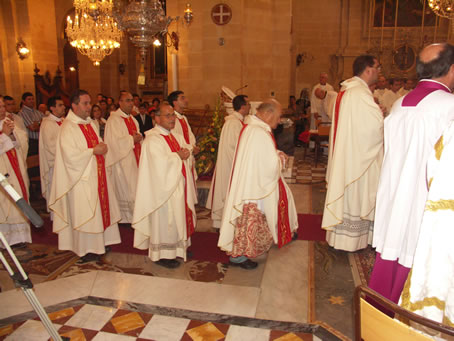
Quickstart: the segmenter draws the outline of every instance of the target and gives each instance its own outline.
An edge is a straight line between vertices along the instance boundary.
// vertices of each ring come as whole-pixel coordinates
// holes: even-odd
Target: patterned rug
[[[356,271],[359,277],[359,283],[354,284],[361,285],[359,284],[367,285],[369,281],[372,270],[374,265],[376,252],[370,245],[365,249],[361,250],[351,254],[351,256],[349,259],[354,271]]]

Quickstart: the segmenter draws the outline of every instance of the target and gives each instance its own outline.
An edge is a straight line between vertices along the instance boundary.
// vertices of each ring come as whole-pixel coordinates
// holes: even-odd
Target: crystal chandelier
[[[445,18],[452,19],[454,18],[454,0],[428,0],[428,5],[436,15],[440,16]]]
[[[112,13],[113,5],[112,0],[74,0],[75,13],[74,22],[68,15],[67,22],[66,33],[72,46],[78,49],[81,54],[85,55],[97,65],[107,56],[111,54],[115,48],[120,48],[120,41],[122,33],[117,24],[113,18]]]
[[[139,50],[142,64],[139,75],[138,84],[145,85],[145,79],[144,66],[148,49],[153,43],[159,35],[163,36],[167,34],[167,29],[171,22],[179,19],[179,17],[172,18],[166,16],[160,0],[129,0],[129,4],[126,0],[115,0],[115,5],[113,14],[118,23],[119,27],[127,33],[131,41]],[[184,20],[188,25],[192,20],[193,16],[190,4],[187,4],[184,16]]]

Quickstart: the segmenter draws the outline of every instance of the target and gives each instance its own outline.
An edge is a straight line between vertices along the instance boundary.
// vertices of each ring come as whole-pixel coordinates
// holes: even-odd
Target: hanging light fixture
[[[120,0],[115,0],[114,10],[113,14],[118,23],[119,27],[127,33],[131,41],[139,50],[141,58],[141,63],[138,81],[139,85],[145,85],[145,63],[147,54],[147,50],[159,36],[166,36],[169,25],[174,21],[178,21],[179,17],[167,17],[163,8],[160,0],[136,0],[132,1]],[[193,18],[192,10],[190,4],[187,4],[184,14],[184,21],[189,24]]]
[[[66,33],[72,46],[78,49],[81,54],[85,55],[97,65],[107,56],[111,54],[115,49],[120,47],[120,42],[122,33],[112,15],[113,4],[111,0],[74,0],[75,13],[74,22],[68,15],[67,22]]]
[[[436,15],[440,16],[445,18],[452,19],[454,18],[454,0],[428,0],[428,5]]]

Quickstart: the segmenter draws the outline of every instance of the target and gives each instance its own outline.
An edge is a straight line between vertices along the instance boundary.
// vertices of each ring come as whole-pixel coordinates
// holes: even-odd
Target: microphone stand
[[[52,339],[58,341],[69,341],[69,338],[60,336],[51,321],[46,312],[33,291],[33,284],[24,270],[7,241],[2,232],[0,230],[0,240],[11,258],[17,269],[17,272],[14,271],[4,256],[3,252],[0,252],[0,259],[14,283],[16,288],[20,288],[35,311]],[[31,207],[14,189],[7,181],[7,177],[0,173],[0,184],[4,187],[6,191],[16,203],[26,216],[29,217],[33,224],[38,227],[42,226],[43,222],[40,216]]]

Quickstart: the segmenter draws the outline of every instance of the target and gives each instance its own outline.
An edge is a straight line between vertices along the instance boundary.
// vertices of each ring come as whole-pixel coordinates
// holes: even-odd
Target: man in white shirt
[[[324,122],[329,122],[330,120],[328,114],[324,105],[323,104],[324,99],[319,99],[315,94],[316,89],[321,89],[325,91],[334,91],[333,87],[327,83],[328,79],[328,76],[326,72],[321,72],[319,79],[320,82],[313,87],[311,98],[310,103],[311,101],[311,120],[310,129],[317,129],[316,124],[316,119],[320,119]]]
[[[390,88],[391,89],[386,89],[384,93],[379,100],[379,104],[383,106],[385,109],[385,116],[389,115],[391,111],[392,106],[396,100],[400,98],[401,96],[399,92],[399,91],[401,87],[401,80],[399,79],[394,78],[389,80]]]

